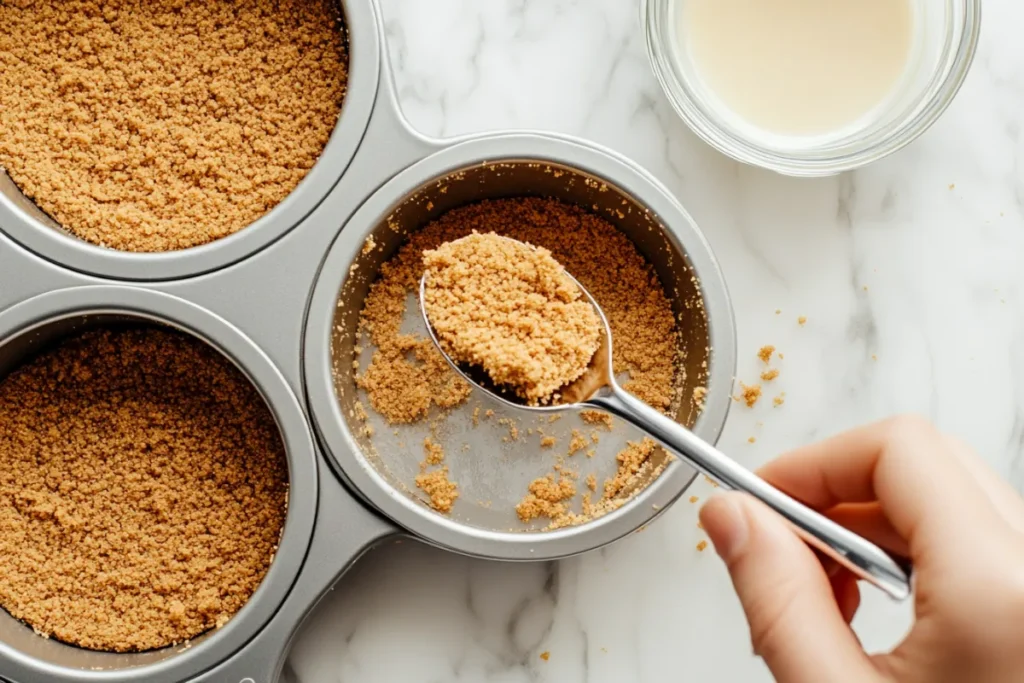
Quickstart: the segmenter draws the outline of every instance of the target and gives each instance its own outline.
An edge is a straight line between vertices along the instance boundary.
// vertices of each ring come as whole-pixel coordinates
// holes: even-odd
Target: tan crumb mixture
[[[579,413],[581,420],[587,424],[604,426],[606,430],[611,430],[613,426],[612,416],[608,413],[597,410],[584,410]]]
[[[758,401],[762,394],[762,388],[759,384],[751,385],[747,385],[741,382],[740,381],[741,392],[737,399],[742,401],[749,407],[753,407]]]
[[[557,444],[557,439],[552,436],[543,436],[540,441],[541,448],[551,448]]]
[[[585,436],[577,429],[572,429],[569,447],[569,455],[571,456],[582,450],[586,449],[589,444],[589,442]]]
[[[427,437],[424,441],[424,459],[420,464],[420,472],[415,479],[415,485],[429,497],[431,506],[436,510],[443,513],[449,513],[459,496],[458,484],[450,480],[448,467],[444,466],[431,470],[431,466],[438,466],[444,464],[445,454],[442,447]]]
[[[550,657],[550,652],[546,651],[539,654],[541,660],[545,661],[549,661]]]
[[[541,517],[549,518],[550,522],[548,529],[555,529],[587,523],[621,507],[638,488],[638,484],[657,477],[667,464],[653,465],[651,458],[657,447],[657,443],[647,437],[638,442],[628,442],[626,447],[616,455],[617,471],[613,477],[605,481],[602,498],[592,503],[590,494],[584,495],[582,510],[579,514],[571,510],[569,503],[576,494],[576,488],[571,475],[556,467],[558,478],[553,474],[534,480],[529,487],[529,492],[515,508],[521,521],[528,522]],[[589,475],[585,481],[589,489],[596,490],[597,484],[595,475]]]
[[[807,321],[807,317],[805,316],[799,316],[797,320],[797,321],[800,326],[804,326],[805,325]]]
[[[752,443],[750,444],[756,443],[756,437],[752,436],[748,438],[748,443]]]
[[[697,496],[690,496],[689,501],[691,504],[695,504],[699,501],[699,497]]]
[[[416,486],[429,496],[431,506],[436,510],[443,513],[449,513],[459,496],[458,485],[449,479],[449,473],[447,465],[439,469],[422,472],[415,477]]]
[[[707,394],[707,387],[700,386],[693,389],[693,401],[697,408],[703,410],[705,406],[705,401]]]
[[[529,493],[516,507],[516,513],[521,521],[528,522],[539,517],[557,518],[568,513],[569,509],[566,502],[571,500],[576,494],[576,485],[569,476],[561,475],[557,478],[553,474],[533,480],[528,487]]]
[[[433,402],[443,409],[461,403],[469,394],[469,386],[453,373],[428,339],[400,334],[408,295],[417,291],[423,268],[423,252],[475,232],[504,235],[547,249],[594,296],[609,320],[614,340],[614,372],[630,374],[624,388],[656,408],[667,409],[674,398],[678,334],[671,305],[653,269],[628,238],[607,221],[573,205],[550,199],[519,197],[485,201],[453,209],[411,235],[395,256],[385,262],[365,301],[359,328],[369,333],[375,348],[371,364],[356,380],[367,393],[372,407],[393,423],[423,419]]]
[[[508,435],[502,439],[507,442],[519,440],[519,430],[516,421],[510,418],[498,418],[498,424],[507,427],[508,431]]]
[[[773,406],[778,407],[782,406],[785,402],[785,391],[783,393],[773,398]]]
[[[507,387],[530,405],[551,403],[558,390],[583,375],[597,349],[601,332],[597,313],[549,250],[490,233],[474,233],[422,253],[426,274],[424,304],[429,320],[447,354],[457,362],[482,368],[498,386]]]
[[[41,0],[0,3],[0,164],[28,197],[74,235],[93,243],[122,250],[148,252],[182,249],[210,242],[244,228],[281,202],[315,165],[337,121],[346,90],[347,57],[338,4],[332,0],[273,0],[184,2],[180,0]]]
[[[357,385],[366,391],[372,407],[392,424],[410,423],[425,418],[432,403],[444,409],[453,407],[463,402],[470,394],[470,386],[451,371],[447,363],[430,340],[408,335],[395,334],[394,336],[382,337],[367,369],[357,377]]]
[[[763,363],[768,364],[770,361],[772,356],[776,349],[776,347],[772,345],[765,345],[760,348],[757,354],[758,357]]]
[[[762,372],[760,376],[763,381],[772,381],[778,378],[780,372],[777,368],[772,368]]]
[[[116,328],[83,332],[36,357],[0,381],[0,605],[41,634],[85,648],[121,652],[148,650],[182,642],[227,622],[245,603],[264,577],[276,552],[287,507],[288,486],[285,453],[274,419],[256,390],[228,360],[206,345],[182,333],[156,328]]]
[[[440,465],[444,460],[445,454],[443,449],[439,444],[435,443],[428,437],[424,441],[425,461],[427,465]]]
[[[696,548],[697,552],[702,552],[706,549],[708,545],[707,541],[703,540],[702,540],[697,543]]]

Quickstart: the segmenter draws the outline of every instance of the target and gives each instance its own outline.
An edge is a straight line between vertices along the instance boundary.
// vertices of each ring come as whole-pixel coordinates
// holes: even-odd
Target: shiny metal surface
[[[806,542],[896,600],[905,600],[911,593],[911,576],[908,565],[901,565],[876,545],[839,525],[780,491],[690,431],[625,392],[612,379],[607,391],[585,401],[581,405],[603,409],[639,427],[697,469],[729,489],[743,491],[755,497],[786,519]]]
[[[597,312],[602,328],[600,344],[586,372],[579,378],[562,389],[560,401],[552,405],[529,406],[523,403],[513,394],[503,391],[487,378],[485,373],[468,368],[452,359],[445,350],[431,325],[425,304],[426,274],[421,278],[419,288],[420,311],[431,340],[454,371],[479,390],[487,392],[496,400],[518,409],[541,414],[549,414],[593,408],[605,411],[640,429],[697,470],[729,489],[743,491],[763,502],[789,522],[806,542],[896,600],[905,600],[911,594],[911,576],[908,562],[898,563],[879,547],[790,497],[732,459],[682,425],[629,394],[617,382],[612,371],[614,342],[605,313],[589,291],[567,273]]]

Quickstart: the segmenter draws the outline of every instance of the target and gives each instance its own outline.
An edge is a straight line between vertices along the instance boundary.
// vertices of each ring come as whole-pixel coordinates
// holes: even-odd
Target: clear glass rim
[[[948,46],[938,82],[929,87],[922,98],[923,106],[919,106],[912,116],[879,134],[856,137],[843,144],[799,153],[784,153],[763,147],[726,128],[696,104],[678,70],[669,46],[660,33],[661,25],[658,11],[666,0],[641,0],[641,20],[644,25],[648,54],[657,79],[676,112],[696,134],[708,144],[737,161],[775,171],[785,175],[805,177],[827,176],[858,168],[898,151],[920,136],[944,113],[959,91],[973,63],[980,35],[982,2],[978,0],[949,0],[962,8],[962,20],[953,29],[960,32]]]

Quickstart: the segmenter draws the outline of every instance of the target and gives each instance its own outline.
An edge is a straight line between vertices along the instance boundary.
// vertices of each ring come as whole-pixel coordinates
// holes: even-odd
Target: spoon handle
[[[897,561],[878,546],[843,527],[787,495],[698,437],[689,430],[613,384],[609,393],[593,397],[584,403],[589,407],[600,408],[628,422],[646,433],[698,470],[728,489],[746,492],[758,499],[782,516],[809,545],[835,560],[862,579],[874,585],[899,602],[911,594],[911,568],[906,560]]]

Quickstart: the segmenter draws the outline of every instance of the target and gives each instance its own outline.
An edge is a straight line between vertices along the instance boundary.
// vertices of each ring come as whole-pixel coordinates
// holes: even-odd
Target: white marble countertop
[[[784,407],[734,408],[720,446],[754,467],[781,451],[856,424],[901,411],[918,411],[974,445],[997,470],[1024,488],[1024,169],[1024,44],[1020,38],[1024,7],[1018,0],[988,0],[980,52],[965,87],[941,121],[912,146],[863,171],[823,180],[794,180],[738,165],[703,145],[674,114],[649,69],[635,0],[382,0],[401,103],[411,123],[427,134],[442,136],[503,128],[536,128],[580,135],[624,153],[656,174],[691,212],[713,245],[731,288],[739,329],[740,380],[757,376],[756,348],[770,342],[786,353],[777,387],[788,394]],[[408,541],[380,549],[359,562],[315,613],[294,646],[286,678],[303,683],[585,683],[745,682],[771,679],[750,651],[745,622],[722,565],[712,551],[698,552],[697,506],[683,501],[647,529],[605,550],[557,564],[506,565],[461,558]],[[854,627],[871,649],[889,648],[909,626],[910,613],[865,588],[865,601]],[[705,498],[710,487],[699,481],[693,494]]]

